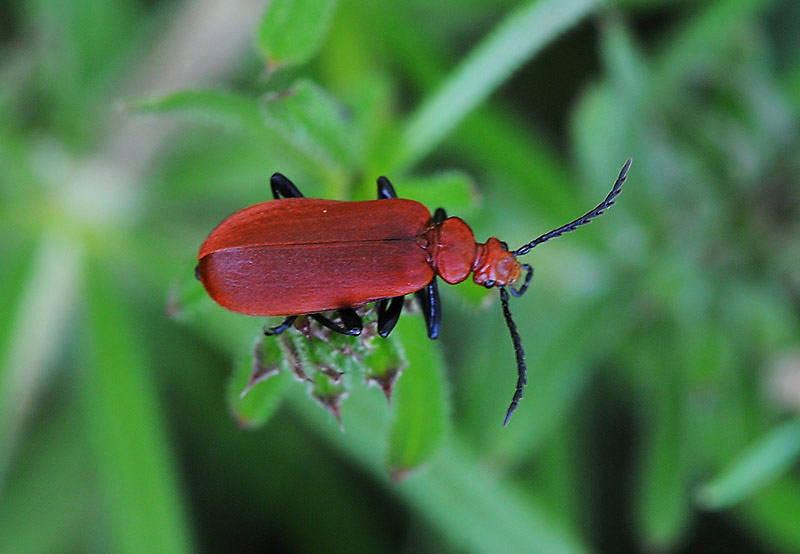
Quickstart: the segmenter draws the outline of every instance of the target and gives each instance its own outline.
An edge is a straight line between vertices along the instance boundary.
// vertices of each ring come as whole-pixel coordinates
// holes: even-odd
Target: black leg
[[[421,306],[426,323],[428,337],[432,339],[438,338],[439,330],[441,319],[441,308],[436,277],[434,277],[428,285],[415,293]]]
[[[379,335],[385,338],[389,335],[395,326],[401,314],[404,302],[404,296],[400,296],[389,299],[383,299],[378,302],[378,319],[377,326]]]
[[[340,326],[328,318],[320,314],[309,314],[310,317],[322,325],[338,333],[353,336],[360,335],[362,328],[361,318],[351,309],[344,309],[338,311],[344,326]]]
[[[280,199],[282,195],[285,198],[300,198],[304,196],[295,185],[286,177],[280,173],[274,173],[271,178],[270,181],[271,188],[274,199]]]
[[[431,223],[436,224],[441,223],[447,218],[446,211],[442,208],[437,208],[435,211],[431,220]]]
[[[286,317],[282,323],[277,326],[271,327],[265,330],[264,333],[266,336],[277,335],[283,332],[287,329],[294,324],[298,316],[295,315]]]
[[[384,199],[397,198],[397,195],[392,184],[389,179],[381,175],[377,180],[377,193],[378,199]]]
[[[363,325],[361,318],[354,309],[348,308],[338,310],[338,313],[347,332],[346,334],[353,335],[360,335]]]

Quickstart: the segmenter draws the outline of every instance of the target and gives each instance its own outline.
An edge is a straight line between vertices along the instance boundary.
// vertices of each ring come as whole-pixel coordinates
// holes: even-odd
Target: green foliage
[[[438,449],[444,439],[448,405],[447,390],[442,371],[443,363],[427,338],[424,326],[418,318],[407,317],[399,322],[394,332],[398,334],[400,343],[404,345],[408,370],[399,376],[396,393],[392,397],[394,411],[387,455],[387,464],[391,471],[397,475],[418,467],[429,460]]]
[[[237,1],[180,7],[160,3],[35,0],[4,7],[0,56],[0,414],[0,552],[163,552],[260,550],[397,552],[397,544],[415,552],[800,551],[800,432],[800,289],[797,248],[800,241],[799,10],[793,1],[720,0],[700,5],[662,0],[487,2],[273,0],[267,8]],[[529,385],[509,428],[500,427],[516,378],[513,350],[495,293],[468,283],[440,287],[445,310],[440,341],[430,341],[412,300],[390,338],[375,337],[375,313],[365,306],[365,331],[359,338],[337,335],[304,320],[278,337],[264,337],[263,328],[279,321],[235,315],[212,302],[193,273],[197,248],[214,225],[240,207],[270,199],[268,177],[275,170],[288,175],[307,196],[352,199],[374,198],[376,177],[389,176],[399,193],[468,220],[480,241],[494,234],[514,247],[576,216],[602,199],[627,156],[635,158],[624,192],[607,216],[527,256],[537,270],[529,292],[511,304],[527,354]]]
[[[336,4],[335,0],[273,0],[269,5],[260,25],[258,40],[262,55],[269,66],[275,67],[306,62],[312,57],[322,44],[329,26],[331,17]]]
[[[800,421],[793,419],[773,430],[745,452],[727,468],[723,473],[698,491],[699,501],[704,505],[713,509],[725,508],[739,502],[761,489],[767,484],[786,473],[800,458]]]
[[[102,527],[106,529],[110,548],[117,552],[141,552],[152,548],[161,552],[190,552],[191,548],[185,518],[174,482],[174,470],[160,418],[161,412],[142,347],[137,342],[138,332],[128,323],[124,305],[114,294],[110,276],[105,270],[91,266],[87,278],[87,331],[78,383],[92,463],[98,479],[100,502],[107,507]]]
[[[281,348],[284,341],[259,337],[250,354],[235,365],[233,375],[228,386],[228,400],[235,419],[242,427],[252,427],[264,425],[279,405],[288,384],[289,371],[285,366],[289,358],[285,348]]]
[[[566,1],[546,0],[542,2],[530,2],[509,15],[451,74],[438,90],[432,95],[409,117],[397,144],[393,144],[389,166],[402,169],[418,161],[443,139],[448,132],[518,68],[522,64],[546,44],[598,5],[597,0],[576,0]]]

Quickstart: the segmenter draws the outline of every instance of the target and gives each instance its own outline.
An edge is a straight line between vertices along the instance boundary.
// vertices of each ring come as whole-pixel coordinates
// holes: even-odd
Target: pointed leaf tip
[[[391,401],[392,393],[399,377],[403,371],[403,368],[389,368],[384,373],[377,375],[366,375],[366,383],[370,386],[375,386],[381,389],[386,397],[387,403],[391,405]]]

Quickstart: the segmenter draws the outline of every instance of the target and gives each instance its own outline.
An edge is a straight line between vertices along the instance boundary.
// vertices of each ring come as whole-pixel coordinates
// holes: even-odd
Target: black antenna
[[[514,256],[526,255],[531,249],[540,244],[563,234],[574,230],[580,226],[590,223],[593,218],[603,214],[605,210],[614,204],[615,198],[621,193],[621,188],[627,177],[627,174],[632,162],[632,158],[629,158],[621,169],[617,180],[612,189],[603,201],[593,209],[577,219],[569,223],[540,236],[529,243],[519,248],[513,252]]]
[[[509,296],[506,287],[499,287],[503,313],[507,325],[511,335],[517,362],[518,376],[516,389],[504,420],[503,427],[507,426],[511,417],[523,395],[523,391],[524,387],[527,383],[527,370],[524,358],[525,354],[522,346],[521,339],[509,308]]]

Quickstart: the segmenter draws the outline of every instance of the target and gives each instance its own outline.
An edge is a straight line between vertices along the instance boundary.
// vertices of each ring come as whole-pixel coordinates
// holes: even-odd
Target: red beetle
[[[378,177],[378,200],[354,202],[304,198],[295,185],[279,172],[270,177],[274,201],[258,203],[233,214],[216,227],[200,247],[196,274],[213,300],[230,311],[257,316],[286,316],[282,323],[265,331],[269,335],[279,334],[292,325],[299,315],[307,315],[327,327],[342,334],[359,335],[363,324],[354,307],[377,301],[379,335],[387,337],[399,319],[405,295],[415,293],[420,301],[430,339],[438,336],[441,313],[436,276],[451,284],[462,282],[472,273],[474,282],[488,288],[499,287],[503,312],[514,345],[518,371],[516,389],[504,421],[506,426],[522,395],[527,376],[522,345],[508,305],[508,291],[519,297],[528,288],[533,272],[531,265],[519,263],[516,258],[529,252],[535,246],[584,225],[610,207],[621,190],[631,163],[628,159],[611,191],[599,205],[574,221],[553,230],[511,252],[498,238],[489,238],[485,244],[476,243],[471,228],[458,217],[448,217],[441,207],[432,216],[426,207],[416,201],[398,198],[387,177]],[[328,311],[337,311],[340,324],[320,314]]]

